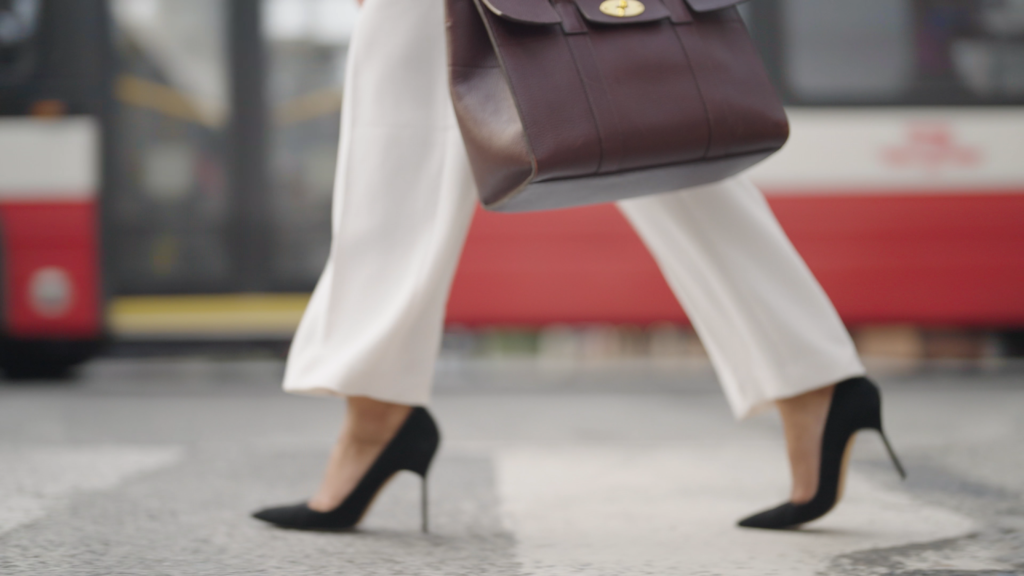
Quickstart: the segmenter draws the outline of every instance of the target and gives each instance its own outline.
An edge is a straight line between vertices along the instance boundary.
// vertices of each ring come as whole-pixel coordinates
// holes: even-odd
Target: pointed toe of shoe
[[[326,513],[313,510],[303,503],[292,505],[267,508],[252,513],[252,517],[281,528],[300,530],[323,531],[348,531],[353,529],[359,518],[350,513],[346,514],[344,506]]]
[[[310,516],[313,511],[308,508],[305,504],[297,504],[295,505],[272,507],[259,510],[252,513],[251,516],[256,519],[281,527],[300,527],[309,523]]]
[[[795,506],[789,502],[779,506],[750,516],[739,521],[737,525],[744,528],[773,529],[777,530],[788,529],[798,526],[801,522],[794,518]]]

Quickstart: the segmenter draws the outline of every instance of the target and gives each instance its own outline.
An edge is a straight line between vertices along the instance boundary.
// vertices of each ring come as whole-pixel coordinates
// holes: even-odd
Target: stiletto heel
[[[354,528],[362,518],[383,486],[398,472],[404,470],[414,472],[422,478],[422,529],[427,532],[427,519],[426,480],[429,468],[440,441],[440,435],[436,424],[427,410],[420,406],[412,409],[406,420],[347,498],[334,509],[327,512],[320,512],[310,509],[306,503],[264,509],[253,513],[253,517],[284,528],[314,530],[346,530]]]
[[[424,534],[429,533],[428,512],[428,482],[426,476],[421,476],[421,513],[422,531]]]
[[[869,429],[878,431],[898,473],[905,479],[905,472],[882,429],[881,420],[881,397],[877,386],[865,377],[847,379],[835,386],[822,439],[818,489],[814,497],[806,503],[796,504],[789,502],[741,520],[738,524],[743,527],[770,529],[785,529],[795,527],[823,516],[833,508],[841,495],[852,437],[860,430]]]
[[[886,435],[880,427],[878,431],[890,458],[897,472],[903,481],[906,479],[906,473],[904,468],[892,447]]]

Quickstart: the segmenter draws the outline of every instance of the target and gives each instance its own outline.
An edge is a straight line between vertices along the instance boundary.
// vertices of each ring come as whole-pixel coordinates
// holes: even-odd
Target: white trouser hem
[[[430,398],[419,395],[396,393],[395,390],[388,391],[376,386],[349,386],[342,389],[338,389],[320,386],[314,387],[293,386],[284,387],[284,391],[288,393],[302,396],[343,398],[354,397],[363,397],[389,403],[411,406],[428,406]],[[424,389],[422,385],[407,387],[411,388]]]
[[[774,408],[776,401],[795,397],[808,392],[836,384],[850,378],[865,376],[866,372],[858,361],[854,365],[835,371],[834,375],[821,377],[803,382],[787,382],[784,391],[766,395],[760,398],[752,397],[741,398],[729,403],[734,416],[738,420],[744,420],[770,409]]]

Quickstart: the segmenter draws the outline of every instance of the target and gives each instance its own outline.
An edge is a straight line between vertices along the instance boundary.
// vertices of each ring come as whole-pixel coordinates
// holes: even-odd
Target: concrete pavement
[[[285,396],[276,389],[282,365],[271,360],[106,360],[89,365],[73,383],[0,384],[0,575],[188,574],[502,574],[821,574],[878,575],[1024,574],[1024,370],[1012,365],[986,371],[929,366],[909,374],[881,374],[889,433],[909,468],[910,480],[900,484],[873,434],[860,435],[845,500],[833,514],[803,531],[775,533],[735,529],[736,518],[784,499],[787,468],[777,422],[771,415],[734,424],[706,363],[630,361],[566,364],[528,360],[445,360],[440,367],[435,408],[446,440],[431,477],[432,534],[418,534],[417,479],[403,475],[391,483],[356,534],[320,534],[277,530],[247,518],[254,507],[299,500],[314,488],[326,450],[337,431],[342,402]]]

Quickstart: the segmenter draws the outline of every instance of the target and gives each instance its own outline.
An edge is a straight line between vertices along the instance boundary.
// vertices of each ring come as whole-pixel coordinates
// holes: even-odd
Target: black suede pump
[[[320,512],[310,509],[306,503],[264,509],[253,513],[253,517],[283,528],[326,531],[350,530],[358,524],[382,487],[393,475],[402,470],[407,470],[421,476],[421,498],[422,532],[428,532],[428,512],[427,473],[440,441],[440,434],[435,422],[427,410],[419,406],[412,409],[406,420],[348,497],[332,511]]]
[[[833,508],[841,496],[849,450],[852,446],[851,439],[858,431],[865,429],[876,430],[880,435],[891,459],[901,478],[907,477],[882,428],[880,393],[876,385],[866,378],[858,377],[843,381],[835,386],[822,440],[821,457],[818,489],[813,499],[800,505],[788,502],[777,507],[754,515],[742,520],[738,523],[740,527],[771,529],[789,529],[822,517]]]

